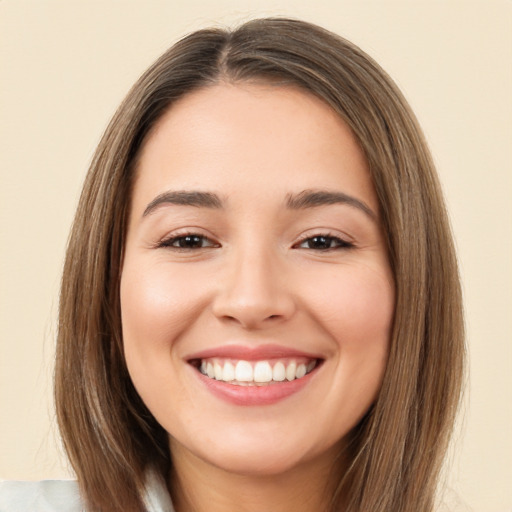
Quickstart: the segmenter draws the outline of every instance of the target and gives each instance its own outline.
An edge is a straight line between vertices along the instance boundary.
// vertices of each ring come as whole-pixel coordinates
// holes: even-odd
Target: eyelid
[[[191,251],[203,249],[216,248],[221,246],[221,244],[215,241],[215,238],[204,233],[198,228],[185,228],[171,233],[162,238],[154,244],[154,248],[164,248],[179,251]],[[182,247],[171,245],[175,242],[180,239],[186,238],[187,237],[198,237],[208,242],[208,245],[199,247]]]
[[[168,234],[153,244],[153,248],[165,248],[180,251],[192,251],[202,249],[216,248],[221,247],[221,244],[215,240],[215,237],[205,234],[201,228],[183,228]],[[292,248],[301,248],[300,246],[311,239],[324,237],[325,238],[337,241],[339,243],[335,247],[323,248],[304,248],[312,251],[323,252],[331,251],[339,249],[350,249],[356,246],[351,237],[338,232],[334,233],[330,230],[321,231],[315,230],[309,232],[303,233],[297,241],[293,243]],[[187,237],[197,237],[202,239],[208,245],[196,247],[181,247],[173,245],[177,240]]]
[[[324,249],[320,249],[306,248],[307,249],[320,252],[321,251],[325,252],[340,249],[351,249],[355,247],[355,243],[351,239],[351,238],[343,234],[338,233],[334,233],[329,230],[324,231],[315,231],[303,234],[298,241],[293,244],[292,248],[301,248],[300,246],[309,240],[314,238],[318,238],[322,237],[326,238],[340,242],[339,246]]]

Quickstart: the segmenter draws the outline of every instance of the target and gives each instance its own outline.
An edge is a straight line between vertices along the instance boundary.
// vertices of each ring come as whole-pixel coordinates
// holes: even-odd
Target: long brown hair
[[[351,127],[367,159],[379,200],[396,287],[396,308],[388,363],[380,393],[374,405],[353,433],[352,462],[339,476],[338,490],[332,500],[334,512],[343,498],[345,512],[430,512],[433,508],[435,488],[460,397],[464,351],[461,296],[456,259],[446,211],[432,160],[417,121],[396,85],[374,61],[353,44],[317,26],[291,19],[264,19],[251,21],[232,31],[214,29],[197,31],[181,40],[152,65],[130,91],[105,132],[94,157],[83,190],[70,237],[62,283],[55,381],[57,417],[67,452],[90,510],[114,512],[143,511],[141,496],[145,472],[151,467],[167,479],[171,466],[167,435],[136,394],[124,361],[120,318],[119,285],[126,225],[138,151],[154,125],[176,100],[199,88],[221,82],[263,81],[299,87],[322,99]]]

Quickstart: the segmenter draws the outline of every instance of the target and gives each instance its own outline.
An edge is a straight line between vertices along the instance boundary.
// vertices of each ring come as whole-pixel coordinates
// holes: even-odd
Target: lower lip
[[[317,372],[315,368],[312,372],[299,379],[260,386],[255,385],[251,386],[243,386],[230,384],[226,382],[209,378],[198,371],[196,371],[199,378],[214,395],[232,404],[243,406],[257,406],[274,404],[291,396],[298,392],[309,383],[313,374]]]

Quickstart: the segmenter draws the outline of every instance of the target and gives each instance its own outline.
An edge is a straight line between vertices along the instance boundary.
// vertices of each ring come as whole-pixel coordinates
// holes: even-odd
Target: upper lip
[[[271,344],[252,346],[228,344],[212,348],[206,349],[190,355],[186,357],[188,361],[213,358],[215,357],[250,361],[257,360],[263,360],[283,358],[303,357],[313,359],[323,359],[317,354],[310,353],[279,345]]]

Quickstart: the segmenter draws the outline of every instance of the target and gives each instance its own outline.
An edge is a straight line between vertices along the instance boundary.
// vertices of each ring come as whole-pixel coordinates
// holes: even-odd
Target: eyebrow
[[[373,220],[377,221],[377,215],[366,203],[354,197],[344,193],[324,190],[308,189],[296,194],[288,194],[286,197],[286,207],[293,210],[299,210],[319,207],[327,205],[342,204],[356,208],[363,212]],[[143,213],[143,217],[148,216],[161,206],[168,204],[197,207],[198,208],[222,209],[224,204],[222,199],[216,194],[211,192],[180,190],[182,191],[167,191],[159,195],[149,203]]]
[[[159,195],[149,203],[142,216],[145,217],[154,212],[160,206],[168,204],[188,206],[203,208],[218,209],[223,208],[223,203],[219,196],[213,193],[197,191],[168,191]]]
[[[287,207],[293,210],[312,208],[328,205],[337,204],[344,204],[359,209],[373,220],[377,221],[377,215],[366,203],[354,197],[342,192],[337,192],[322,190],[308,189],[294,195],[291,194],[287,195],[286,203]]]

